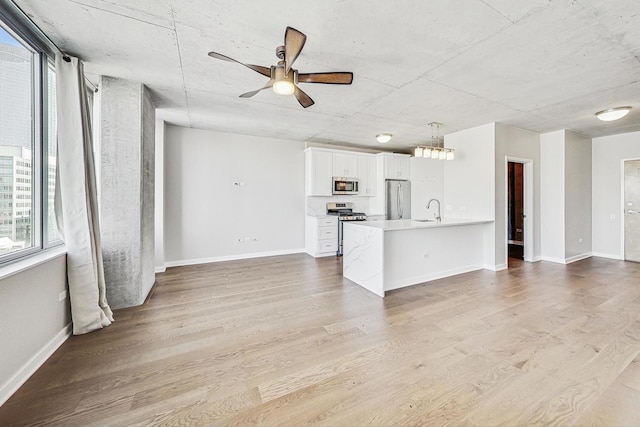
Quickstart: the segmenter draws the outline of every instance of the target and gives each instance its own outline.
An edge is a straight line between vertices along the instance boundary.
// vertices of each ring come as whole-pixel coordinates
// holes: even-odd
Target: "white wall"
[[[593,238],[592,249],[593,255],[619,259],[623,259],[624,255],[622,248],[623,219],[622,214],[622,173],[621,166],[623,160],[640,159],[640,131],[592,139],[592,232]]]
[[[495,160],[494,156],[495,148],[495,123],[481,126],[445,135],[445,147],[456,149],[454,161],[446,161],[444,165],[444,194],[445,202],[444,217],[458,218],[495,219]]]
[[[565,260],[569,262],[591,256],[592,248],[592,158],[591,139],[566,130],[565,135],[565,184],[564,188],[565,196]]]
[[[568,130],[562,130],[540,135],[542,168],[541,173],[542,259],[562,263],[567,263],[591,256],[592,250],[592,168],[591,140]]]
[[[155,203],[154,207],[155,211],[155,272],[165,272],[164,237],[164,151],[165,129],[165,120],[157,119],[155,125],[155,182],[154,191]]]
[[[432,219],[437,211],[436,204],[432,204],[431,209],[426,208],[428,201],[433,198],[438,199],[441,203],[441,214],[444,214],[444,165],[446,161],[441,160],[411,157],[410,162],[411,200],[411,218],[416,219]]]
[[[565,206],[564,197],[564,163],[565,145],[564,130],[540,134],[541,180],[540,178],[541,190],[541,253],[542,259],[558,262],[563,262],[565,257],[564,226],[565,215],[564,210]]]
[[[70,320],[69,298],[59,301],[59,294],[67,289],[66,274],[66,258],[61,250],[61,255],[0,280],[0,406],[27,379],[70,334]]]
[[[165,257],[167,266],[304,251],[305,190],[304,185],[304,143],[168,126],[165,131],[164,221]],[[258,239],[239,243],[239,238]]]
[[[539,260],[541,255],[540,191],[540,135],[530,131],[506,125],[496,124],[496,176],[495,180],[496,190],[496,211],[495,215],[496,237],[496,259],[498,264],[507,264],[507,200],[507,157],[532,160],[533,174],[533,209],[525,221],[532,221],[533,235],[531,246],[531,260]]]
[[[444,165],[444,203],[443,218],[469,218],[495,220],[495,124],[491,123],[477,127],[449,134],[444,137],[445,147],[456,149],[454,161],[446,161]],[[484,239],[484,267],[490,269],[497,270],[507,267],[498,264],[495,255],[495,224],[491,223],[486,227]]]

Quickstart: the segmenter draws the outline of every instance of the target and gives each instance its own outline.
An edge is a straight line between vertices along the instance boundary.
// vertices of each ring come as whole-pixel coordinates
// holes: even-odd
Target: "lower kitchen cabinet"
[[[337,217],[317,217],[307,216],[305,223],[305,252],[314,257],[319,257],[335,255],[338,249],[338,221]]]

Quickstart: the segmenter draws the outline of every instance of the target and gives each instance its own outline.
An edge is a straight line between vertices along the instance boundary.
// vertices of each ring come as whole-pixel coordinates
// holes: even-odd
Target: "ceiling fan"
[[[299,72],[291,67],[299,55],[306,41],[306,35],[291,27],[287,27],[285,32],[284,45],[276,47],[276,55],[280,60],[277,65],[269,67],[243,63],[216,52],[209,52],[208,55],[217,59],[241,64],[269,78],[268,82],[262,88],[239,95],[243,98],[249,98],[261,91],[271,87],[276,94],[285,95],[294,95],[302,107],[307,108],[315,103],[312,99],[298,87],[298,83],[315,83],[348,85],[352,83],[354,73],[348,72],[304,73]]]

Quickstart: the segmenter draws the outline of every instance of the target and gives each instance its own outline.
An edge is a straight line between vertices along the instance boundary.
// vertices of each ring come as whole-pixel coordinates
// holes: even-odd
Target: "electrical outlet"
[[[426,254],[423,254],[423,258],[425,259],[429,258],[429,254],[428,253],[424,253]]]
[[[67,290],[65,290],[59,293],[59,302],[60,302],[64,301],[67,297]]]

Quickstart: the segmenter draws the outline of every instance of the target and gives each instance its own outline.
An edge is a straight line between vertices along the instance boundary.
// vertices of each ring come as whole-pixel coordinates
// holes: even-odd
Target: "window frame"
[[[32,130],[31,171],[31,220],[32,246],[5,254],[0,255],[0,267],[22,260],[52,248],[61,246],[64,242],[60,239],[48,241],[48,199],[49,177],[48,170],[49,148],[48,127],[49,123],[48,110],[49,103],[55,101],[48,98],[48,78],[49,66],[55,73],[55,53],[57,49],[53,44],[14,3],[7,0],[0,0],[0,26],[33,53],[33,59],[31,69],[32,99],[31,111],[33,119],[31,123]]]

